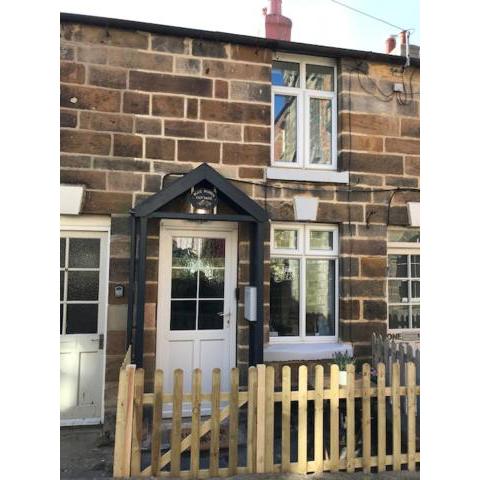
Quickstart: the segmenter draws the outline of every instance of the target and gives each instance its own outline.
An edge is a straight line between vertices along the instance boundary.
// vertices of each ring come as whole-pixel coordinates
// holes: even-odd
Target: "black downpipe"
[[[127,351],[132,343],[133,333],[133,320],[135,297],[135,278],[136,256],[136,217],[132,214],[130,218],[130,229],[131,241],[130,250],[129,273],[128,307],[127,324],[126,349]]]
[[[140,220],[139,245],[137,286],[136,319],[135,328],[135,363],[138,368],[143,368],[144,334],[144,317],[145,295],[145,280],[146,258],[147,225],[148,217],[141,217]]]

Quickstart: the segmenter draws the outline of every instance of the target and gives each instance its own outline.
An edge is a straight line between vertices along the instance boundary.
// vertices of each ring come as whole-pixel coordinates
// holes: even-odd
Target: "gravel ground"
[[[101,438],[102,431],[101,427],[72,427],[70,428],[62,428],[60,434],[61,438],[60,475],[61,479],[112,479],[113,443]],[[403,472],[386,472],[378,474],[366,474],[362,472],[348,473],[343,472],[305,475],[291,474],[255,474],[230,477],[230,480],[312,480],[320,479],[329,480],[419,480],[420,472]]]

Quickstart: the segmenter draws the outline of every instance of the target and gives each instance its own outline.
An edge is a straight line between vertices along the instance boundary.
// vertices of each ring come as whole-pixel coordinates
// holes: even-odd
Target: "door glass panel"
[[[419,278],[420,276],[420,255],[411,255],[411,277],[415,278]]]
[[[60,300],[64,300],[64,271],[61,271],[60,274]]]
[[[270,335],[275,336],[299,336],[299,259],[271,258],[270,277],[270,303],[271,307],[270,324]]]
[[[100,239],[74,238],[69,239],[69,268],[99,268],[100,262]]]
[[[408,302],[408,281],[393,280],[389,280],[388,285],[388,290],[389,294],[388,298],[390,303],[399,303]]]
[[[412,306],[412,328],[420,328],[420,305],[414,305],[416,306]]]
[[[199,298],[224,298],[224,269],[217,269],[205,268],[199,272]]]
[[[224,301],[219,301],[199,300],[198,330],[213,329],[223,329],[223,328]]]
[[[200,246],[200,256],[201,260],[202,268],[206,266],[214,267],[223,267],[225,263],[225,239],[218,239],[211,238],[207,239],[198,239]]]
[[[306,262],[306,336],[335,336],[335,260],[320,260],[308,259]]]
[[[172,298],[195,298],[197,294],[197,272],[191,270],[187,268],[172,268],[172,279],[171,294]]]
[[[195,330],[196,316],[196,301],[184,301],[171,301],[171,311],[170,330]]]
[[[288,95],[275,95],[274,100],[274,117],[275,121],[274,126],[274,161],[294,163],[297,161],[297,97]]]
[[[333,250],[333,232],[326,231],[310,230],[310,250]]]
[[[318,65],[310,65],[306,64],[306,88],[308,89],[328,91],[334,91],[334,71],[333,67],[330,67]]]
[[[67,307],[67,319],[66,332],[67,334],[90,333],[97,333],[98,305],[96,304],[69,304]]]
[[[299,87],[299,63],[276,61],[272,61],[272,84],[276,86],[280,86]]]
[[[409,306],[395,306],[389,305],[389,329],[396,329],[409,328]]]
[[[331,151],[332,143],[332,105],[331,100],[327,99],[311,98],[309,112],[310,110],[310,137],[309,164],[332,164],[332,159]]]
[[[420,281],[412,281],[411,284],[411,292],[412,300],[413,302],[417,301],[418,302],[420,298]]]
[[[292,249],[296,250],[298,247],[298,234],[297,230],[286,230],[274,229],[274,247],[278,249]]]
[[[219,238],[209,238],[175,237],[172,243],[172,271],[171,330],[223,329],[223,310],[225,263],[225,239]],[[175,301],[175,298],[192,299],[183,301]],[[206,300],[215,298],[222,299],[218,301]]]
[[[408,265],[407,261],[408,255],[388,255],[388,265],[389,277],[401,277],[405,278],[408,277]]]
[[[198,257],[198,248],[196,240],[197,239],[191,238],[178,237],[173,239],[172,252],[172,266],[175,267],[179,266],[183,266],[195,269]]]
[[[66,243],[66,239],[64,238],[60,238],[60,266],[62,269],[65,265],[65,261]]]
[[[93,301],[98,300],[99,282],[99,271],[69,271],[68,283],[67,300],[88,300]]]

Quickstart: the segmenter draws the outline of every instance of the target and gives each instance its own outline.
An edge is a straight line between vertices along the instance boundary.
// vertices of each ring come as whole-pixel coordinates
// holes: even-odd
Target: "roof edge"
[[[277,51],[308,55],[332,57],[336,58],[345,57],[355,58],[367,61],[373,61],[399,65],[405,65],[406,57],[375,52],[334,47],[286,41],[222,32],[204,30],[120,19],[61,12],[59,21],[67,23],[79,23],[104,27],[108,27],[175,36],[183,36],[208,40],[221,41],[266,48]],[[409,58],[412,66],[420,67],[420,58]]]

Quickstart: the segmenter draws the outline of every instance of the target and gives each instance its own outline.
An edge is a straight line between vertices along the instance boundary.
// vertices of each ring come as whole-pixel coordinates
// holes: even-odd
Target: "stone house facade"
[[[72,239],[85,217],[87,224],[100,218],[106,225],[106,266],[104,308],[105,353],[100,368],[102,375],[102,419],[115,409],[118,372],[126,351],[130,256],[130,210],[205,162],[265,210],[269,219],[264,246],[264,361],[278,365],[324,361],[336,350],[352,351],[360,359],[369,359],[371,333],[398,330],[388,323],[389,307],[397,287],[393,280],[389,300],[389,244],[406,245],[413,238],[417,249],[418,233],[413,212],[419,201],[419,86],[419,60],[405,70],[403,57],[314,46],[119,21],[61,15],[60,78],[60,180],[62,187],[84,186],[79,215],[62,215],[62,228]],[[272,72],[288,68],[287,62],[332,66],[331,104],[321,141],[330,141],[333,168],[280,168],[271,139],[276,107],[276,96],[302,98],[275,88]],[[145,284],[143,363],[147,388],[152,390],[154,369],[161,366],[159,343],[159,281],[170,266],[162,262],[159,218],[148,224]],[[249,234],[245,224],[239,224],[236,239],[236,295],[233,365],[216,365],[226,369],[237,365],[244,379],[249,363],[249,323],[244,317],[244,287],[249,285]],[[415,282],[411,281],[416,257],[409,257],[406,296],[408,325],[414,332],[419,326],[419,307],[410,305]],[[291,259],[285,251],[291,247],[292,236],[314,255],[313,239],[333,250],[324,258],[297,250]],[[69,298],[63,293],[61,335],[68,338]],[[313,199],[314,219],[306,219],[301,199]],[[294,124],[299,126],[310,115],[306,107],[300,119],[297,111]],[[175,205],[180,213],[188,208],[182,199]],[[74,243],[69,239],[70,256],[74,258]],[[300,130],[295,133],[297,145],[302,143]],[[322,327],[330,330],[322,343]],[[287,139],[289,126],[278,134]],[[399,83],[404,92],[393,92]],[[313,278],[304,276],[309,268]],[[307,158],[308,146],[302,152]]]

